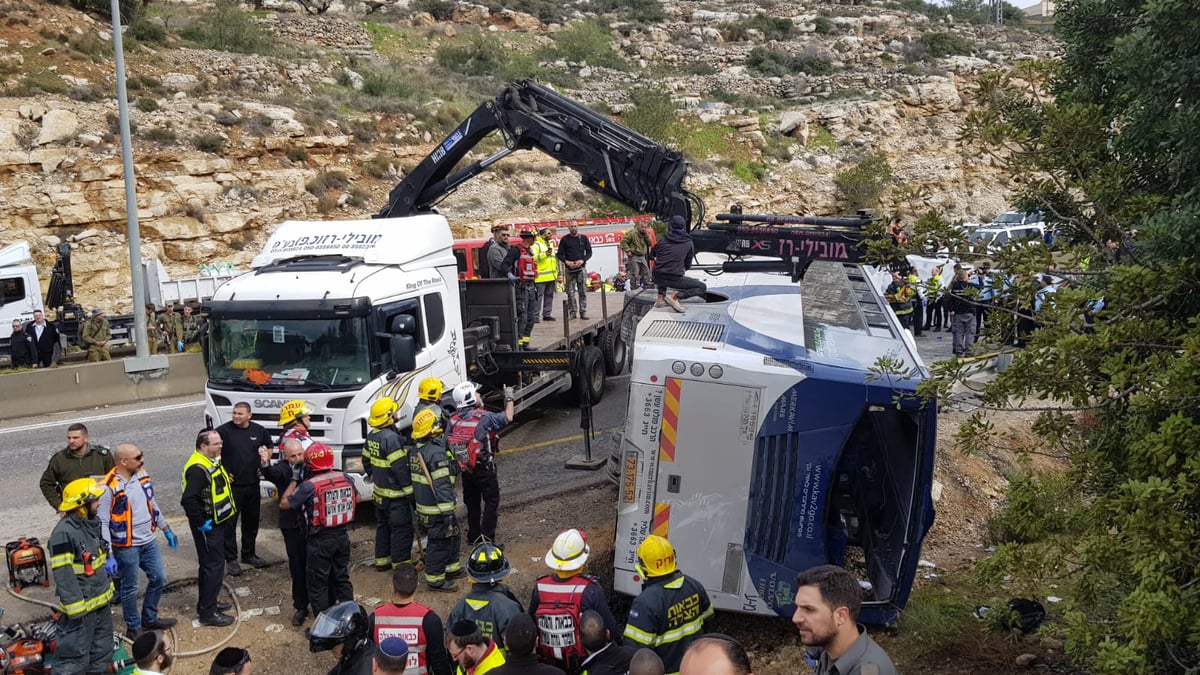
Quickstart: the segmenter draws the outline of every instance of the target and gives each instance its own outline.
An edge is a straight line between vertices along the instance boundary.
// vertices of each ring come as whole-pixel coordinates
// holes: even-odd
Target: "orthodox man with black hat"
[[[657,296],[656,307],[669,306],[680,314],[684,311],[679,301],[706,292],[706,286],[703,282],[686,276],[685,272],[689,269],[695,254],[694,244],[683,217],[676,215],[670,217],[668,233],[657,243],[652,251],[654,266],[652,274],[653,280],[657,287]]]
[[[174,644],[169,634],[159,630],[147,630],[138,635],[130,647],[131,656],[135,664],[133,675],[160,675],[171,667],[175,661]]]
[[[506,585],[500,582],[511,573],[511,566],[502,549],[489,542],[482,542],[473,548],[468,558],[467,572],[473,584],[469,593],[458,601],[449,614],[448,621],[451,625],[463,619],[473,620],[483,634],[497,642],[501,648],[505,647],[504,632],[509,623],[515,616],[523,614],[523,607]]]
[[[49,540],[50,564],[57,594],[59,617],[57,622],[54,673],[65,675],[108,673],[114,649],[112,612],[109,606],[114,594],[109,572],[115,573],[115,558],[110,565],[109,551],[101,532],[97,511],[103,488],[93,478],[79,478],[65,486],[58,510],[66,514],[56,525]]]
[[[388,641],[402,638],[407,645],[408,667],[412,668],[411,673],[439,675],[450,675],[453,669],[445,643],[445,631],[442,621],[435,611],[414,600],[419,581],[419,574],[413,564],[402,564],[394,570],[392,580],[393,591],[392,602],[380,605],[369,618],[368,633],[375,643],[382,646]]]
[[[311,652],[331,651],[337,662],[327,675],[370,675],[372,671],[375,646],[368,633],[368,614],[363,606],[353,601],[345,601],[329,607],[318,615],[309,634],[309,647]]]
[[[505,654],[494,641],[484,636],[475,623],[469,620],[463,620],[451,625],[447,646],[451,657],[457,664],[456,675],[483,675],[504,665],[506,661]]]

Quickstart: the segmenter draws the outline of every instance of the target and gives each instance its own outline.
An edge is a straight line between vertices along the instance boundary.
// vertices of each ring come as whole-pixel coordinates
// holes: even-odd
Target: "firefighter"
[[[222,437],[214,430],[203,430],[197,435],[196,449],[186,463],[183,471],[181,505],[185,512],[195,543],[199,568],[197,613],[201,624],[211,626],[228,626],[234,622],[234,618],[224,613],[232,605],[218,603],[217,598],[225,573],[224,541],[225,523],[237,509],[232,497],[231,478],[219,461],[223,445]]]
[[[293,400],[284,404],[280,409],[278,424],[283,430],[279,441],[280,445],[285,439],[292,438],[297,439],[306,450],[314,441],[308,431],[311,424],[311,418],[312,406],[301,400]]]
[[[390,570],[402,564],[411,562],[414,536],[413,519],[413,492],[408,455],[410,441],[398,429],[397,420],[411,418],[411,414],[403,414],[399,405],[391,398],[385,397],[373,402],[368,421],[373,430],[367,435],[363,459],[370,462],[377,524],[375,535],[375,567],[379,570]]]
[[[575,672],[587,655],[581,639],[580,628],[582,611],[591,609],[600,614],[610,635],[618,635],[617,625],[608,607],[604,590],[597,578],[583,573],[591,550],[582,531],[573,528],[560,532],[543,560],[553,573],[539,578],[534,586],[529,611],[538,624],[540,637],[539,655],[543,662],[554,664],[567,672]]]
[[[385,640],[401,637],[408,643],[409,654],[417,673],[437,675],[451,675],[452,665],[445,643],[445,631],[442,621],[435,611],[415,601],[415,595],[419,582],[419,574],[412,564],[402,564],[393,571],[392,582],[393,591],[392,602],[379,606],[370,617],[368,633],[377,645],[382,645]]]
[[[450,580],[462,576],[464,572],[459,561],[460,545],[460,530],[455,516],[457,466],[447,448],[444,436],[435,413],[427,409],[416,414],[412,429],[412,436],[417,445],[415,451],[410,452],[410,469],[418,520],[427,533],[428,544],[426,549],[424,574],[426,583],[431,590],[446,592],[457,592],[457,586]]]
[[[489,542],[483,542],[474,547],[468,556],[467,571],[473,585],[467,595],[459,600],[449,614],[448,623],[452,625],[464,619],[474,620],[482,633],[496,642],[500,647],[504,647],[504,632],[513,617],[524,613],[523,607],[506,585],[500,582],[511,573],[511,566],[502,549]]]
[[[306,479],[298,483],[294,478],[281,498],[280,508],[284,510],[302,509],[307,527],[306,559],[309,600],[315,616],[337,603],[353,600],[353,589],[349,573],[350,555],[349,525],[354,519],[357,497],[355,488],[343,472],[333,470],[333,452],[326,444],[313,442],[305,451]]]
[[[445,428],[446,415],[441,403],[442,397],[445,386],[440,379],[432,377],[426,377],[418,385],[418,396],[419,402],[413,412],[414,416],[426,409],[431,410],[437,417],[438,426]]]
[[[667,538],[650,534],[638,547],[636,569],[643,578],[643,591],[633,602],[629,614],[624,636],[635,643],[651,648],[662,658],[667,675],[679,674],[682,659],[687,647],[704,632],[704,623],[714,615],[711,602],[702,584],[678,570],[675,552]]]
[[[110,560],[97,515],[100,497],[104,488],[91,478],[79,478],[66,485],[58,510],[66,515],[55,525],[49,541],[50,561],[60,613],[57,623],[54,673],[69,675],[108,672],[114,650],[112,613],[109,605],[114,594],[109,572],[116,573],[115,558]]]
[[[364,606],[350,600],[333,605],[318,615],[308,636],[310,652],[331,651],[337,662],[328,675],[371,675],[373,667],[374,644],[370,638],[367,627],[368,616]]]
[[[476,384],[464,381],[454,388],[453,395],[456,411],[451,417],[446,441],[462,475],[463,499],[467,508],[467,542],[476,543],[482,538],[495,543],[500,495],[496,459],[499,448],[498,430],[514,420],[514,394],[510,387],[504,386],[505,410],[500,414],[485,411]]]

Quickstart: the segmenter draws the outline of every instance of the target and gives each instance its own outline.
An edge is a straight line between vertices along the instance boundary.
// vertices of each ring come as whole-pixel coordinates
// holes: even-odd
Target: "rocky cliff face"
[[[667,22],[650,26],[616,25],[612,45],[637,67],[630,73],[578,64],[556,64],[576,71],[580,86],[565,93],[588,103],[604,102],[616,111],[627,105],[630,87],[650,85],[670,91],[686,115],[731,126],[767,167],[762,181],[742,182],[710,157],[695,157],[688,185],[704,198],[710,213],[740,202],[749,211],[821,214],[838,212],[832,177],[868,152],[883,152],[894,170],[894,185],[883,206],[910,212],[932,206],[960,219],[986,216],[1005,210],[1010,190],[1006,177],[974,148],[959,143],[958,132],[979,73],[1023,59],[1053,57],[1054,43],[1025,31],[931,24],[930,19],[873,6],[838,6],[779,2],[772,4],[666,1]],[[372,40],[358,14],[346,13],[316,17],[277,11],[262,20],[280,39],[308,45],[305,58],[284,59],[169,46],[131,51],[127,58],[143,256],[159,257],[174,277],[195,275],[202,263],[229,262],[245,268],[274,225],[286,219],[339,219],[368,217],[382,205],[400,167],[415,165],[438,141],[409,113],[377,113],[328,119],[290,107],[288,97],[359,76],[345,59],[370,55]],[[85,305],[103,305],[111,312],[130,312],[124,178],[120,153],[108,25],[71,10],[35,0],[30,7],[11,3],[0,27],[0,90],[17,95],[31,76],[63,83],[62,94],[0,97],[0,246],[24,238],[47,274],[54,244],[66,239],[75,247],[76,294]],[[516,169],[471,180],[440,207],[462,235],[484,232],[488,223],[582,215],[591,207],[579,197],[578,177],[535,152],[504,160]],[[761,11],[792,20],[799,37],[769,46],[782,51],[815,50],[830,57],[833,75],[764,77],[745,66],[749,52],[769,43],[752,29],[738,41],[726,41],[724,27]],[[404,18],[436,41],[474,23],[495,30],[533,33],[548,41],[562,28],[518,12],[497,12],[461,3],[454,22],[437,22],[425,13]],[[900,68],[919,36],[934,28],[970,39],[978,55],[930,59],[920,68]],[[788,108],[748,109],[705,99],[715,89],[790,102]],[[332,170],[347,177],[316,196],[305,187]],[[697,61],[712,65],[707,74],[684,75]],[[774,137],[777,150],[763,155],[767,137]],[[92,45],[92,58],[80,58],[81,45]],[[367,171],[366,158],[374,156],[376,168]]]

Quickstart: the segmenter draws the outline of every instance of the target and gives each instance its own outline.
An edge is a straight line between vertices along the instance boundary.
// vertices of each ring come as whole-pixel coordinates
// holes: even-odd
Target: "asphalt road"
[[[194,550],[179,503],[183,465],[191,453],[196,434],[203,426],[203,400],[199,395],[0,422],[0,457],[5,462],[0,474],[0,543],[33,536],[46,542],[57,519],[38,489],[38,481],[51,454],[65,446],[66,427],[73,422],[86,423],[92,441],[112,448],[121,443],[135,443],[145,454],[147,470],[155,482],[156,498],[172,523],[180,523],[180,548],[174,551],[163,548],[170,578],[194,574]],[[572,456],[583,452],[580,411],[563,402],[560,406],[523,414],[503,435],[500,465],[502,490],[506,504],[515,504],[565,489],[581,487],[604,479],[604,471],[568,471],[563,466]],[[593,455],[605,458],[618,441],[628,397],[628,375],[610,380],[604,398],[593,410],[595,435]],[[275,506],[264,504],[258,554],[283,560],[286,556],[275,526]],[[27,612],[13,613],[25,604],[11,601],[2,603],[5,609],[4,622],[25,620]],[[53,601],[52,589],[32,588],[23,594]],[[363,509],[364,516],[372,518],[370,509]]]

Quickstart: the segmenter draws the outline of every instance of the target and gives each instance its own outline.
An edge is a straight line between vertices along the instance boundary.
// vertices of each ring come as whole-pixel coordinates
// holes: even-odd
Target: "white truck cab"
[[[24,322],[32,320],[34,311],[43,309],[43,305],[37,271],[32,259],[29,245],[22,240],[0,249],[0,339],[7,342],[12,333],[12,319],[18,319]]]
[[[213,427],[229,420],[235,403],[250,403],[253,420],[279,436],[278,411],[286,401],[302,399],[312,407],[310,435],[334,449],[336,465],[347,471],[362,499],[370,499],[372,486],[361,458],[371,403],[384,396],[391,397],[404,408],[416,402],[417,383],[426,377],[437,377],[450,386],[465,379],[457,273],[449,226],[441,215],[429,214],[403,218],[323,222],[287,222],[280,224],[248,271],[223,284],[206,305],[209,324],[204,352],[209,377],[206,389],[206,418]]]

